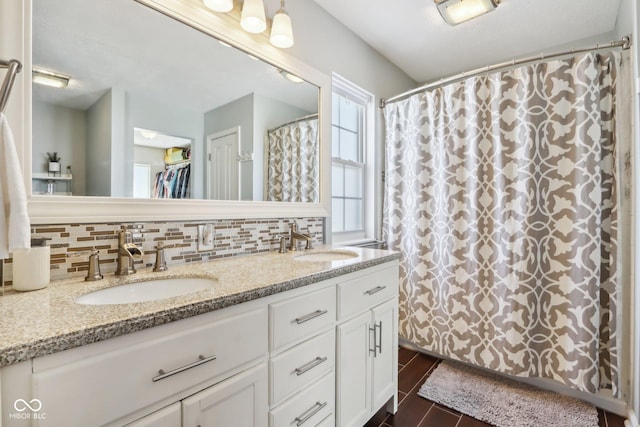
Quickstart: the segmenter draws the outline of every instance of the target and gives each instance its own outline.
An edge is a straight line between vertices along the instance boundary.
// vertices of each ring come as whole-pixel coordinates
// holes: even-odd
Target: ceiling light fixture
[[[157,135],[157,133],[156,132],[143,129],[140,129],[139,131],[143,138],[148,139],[154,139]]]
[[[244,0],[242,10],[240,23],[242,28],[249,33],[262,33],[266,28],[266,20],[264,6],[262,0]]]
[[[437,6],[439,12],[447,24],[454,26],[489,12],[496,8],[501,0],[434,0]]]
[[[277,69],[278,73],[284,78],[289,81],[295,83],[301,83],[305,81],[301,78],[284,70],[280,69]]]
[[[280,8],[276,13],[273,19],[270,38],[271,44],[279,48],[289,48],[294,44],[291,19],[284,8],[284,0],[281,0],[281,4]]]
[[[41,68],[33,67],[32,72],[32,82],[35,83],[52,87],[61,88],[67,87],[71,76],[54,72],[47,70]]]

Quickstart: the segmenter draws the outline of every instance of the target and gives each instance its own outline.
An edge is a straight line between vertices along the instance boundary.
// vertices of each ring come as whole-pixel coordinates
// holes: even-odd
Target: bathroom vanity
[[[98,282],[60,281],[41,291],[0,296],[0,314],[6,322],[3,335],[1,345],[2,426],[86,426],[90,425],[131,426],[361,426],[384,404],[394,413],[397,407],[397,349],[398,253],[353,247],[340,252],[322,248],[310,252],[254,255],[170,268],[166,273],[142,271],[125,279],[110,277]],[[134,280],[201,277],[215,281],[213,288],[181,296],[146,302],[124,304],[86,305],[75,302],[80,295]],[[344,259],[332,260],[332,254],[352,254]],[[20,309],[31,306],[22,317]]]

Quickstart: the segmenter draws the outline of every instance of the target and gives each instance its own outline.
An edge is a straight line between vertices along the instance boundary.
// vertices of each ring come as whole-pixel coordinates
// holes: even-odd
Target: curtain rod
[[[18,60],[14,59],[8,60],[9,61],[0,59],[0,68],[7,68],[8,70],[7,74],[4,79],[0,88],[0,113],[3,113],[7,104],[16,75],[20,72],[22,68],[22,64]]]
[[[432,82],[410,90],[388,99],[380,99],[380,108],[384,108],[386,104],[403,99],[417,92],[434,88],[465,79],[466,78],[485,73],[511,67],[569,55],[576,54],[605,49],[609,49],[621,47],[624,50],[630,49],[631,43],[630,36],[626,36],[619,40],[603,45],[596,44],[596,47],[577,49],[549,54],[541,54],[537,56],[528,57],[516,60],[517,59],[484,67],[461,73]]]
[[[314,113],[306,116],[301,117],[291,121],[278,126],[278,127],[271,129],[270,129],[266,132],[271,132],[285,126],[296,123],[302,121],[307,120],[318,117],[318,113]]]

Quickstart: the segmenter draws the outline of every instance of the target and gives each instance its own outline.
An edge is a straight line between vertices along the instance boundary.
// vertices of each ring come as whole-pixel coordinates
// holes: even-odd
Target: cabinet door
[[[268,417],[267,388],[267,371],[266,364],[262,363],[256,367],[247,370],[196,394],[182,401],[183,417],[183,427],[214,427],[223,426],[246,427],[267,427]]]
[[[369,329],[371,324],[371,312],[367,312],[353,319],[338,326],[337,349],[338,358],[337,369],[337,425],[342,427],[351,426],[361,427],[368,420],[368,416],[371,410],[370,387],[370,373],[371,365],[369,353],[372,334]]]
[[[394,299],[378,306],[373,309],[376,351],[373,357],[373,384],[372,388],[373,396],[373,403],[372,410],[376,411],[386,403],[391,397],[395,397],[397,378],[397,301]]]
[[[179,402],[173,404],[126,425],[126,427],[181,427],[181,406]]]

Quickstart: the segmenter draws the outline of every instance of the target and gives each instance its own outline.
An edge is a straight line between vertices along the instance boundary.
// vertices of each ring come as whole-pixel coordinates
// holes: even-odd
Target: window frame
[[[360,119],[359,147],[362,163],[331,157],[331,177],[333,173],[333,164],[362,167],[363,174],[362,179],[362,221],[363,229],[356,231],[345,231],[333,232],[332,227],[333,216],[326,226],[334,244],[355,244],[375,241],[374,227],[375,219],[375,158],[374,134],[375,125],[374,121],[375,99],[372,94],[337,74],[333,72],[332,79],[332,106],[333,104],[333,96],[337,94],[363,107]],[[332,110],[331,122],[332,136],[334,127],[333,116],[334,112]],[[330,197],[331,205],[331,211],[333,215],[333,190]],[[333,137],[331,151],[333,155]]]

